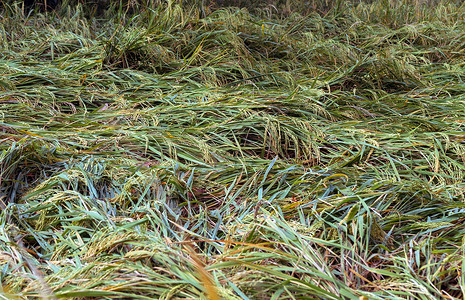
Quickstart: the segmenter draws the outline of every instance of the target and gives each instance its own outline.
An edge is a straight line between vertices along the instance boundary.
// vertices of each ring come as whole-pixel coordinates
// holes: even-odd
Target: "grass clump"
[[[465,155],[462,35],[464,6],[453,1],[377,1],[315,1],[305,10],[279,1],[254,8],[221,7],[206,3],[173,1],[118,5],[102,11],[79,3],[63,3],[54,11],[29,13],[18,3],[5,4],[1,11],[0,144],[0,295],[5,298],[80,298],[319,299],[458,299],[463,293],[463,218]]]

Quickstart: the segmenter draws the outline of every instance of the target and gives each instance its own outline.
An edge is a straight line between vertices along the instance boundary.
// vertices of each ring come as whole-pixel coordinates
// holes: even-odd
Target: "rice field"
[[[0,299],[464,299],[465,283],[465,5],[458,1],[381,0],[367,1],[265,1],[259,5],[234,0],[231,7],[222,2],[167,0],[112,2],[108,10],[76,1],[65,1],[53,11],[31,11],[20,2],[2,1],[0,16]]]

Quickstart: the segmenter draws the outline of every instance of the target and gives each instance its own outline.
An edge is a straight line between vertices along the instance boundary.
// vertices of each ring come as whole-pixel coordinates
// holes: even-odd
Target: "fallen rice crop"
[[[245,1],[232,1],[241,8],[200,1],[115,2],[108,10],[67,0],[54,11],[31,11],[18,2],[3,2],[0,16],[0,297],[4,299],[64,298],[81,299],[459,299],[465,294],[465,225],[465,51],[465,5],[455,1],[384,0],[350,1],[268,2],[256,7]]]

